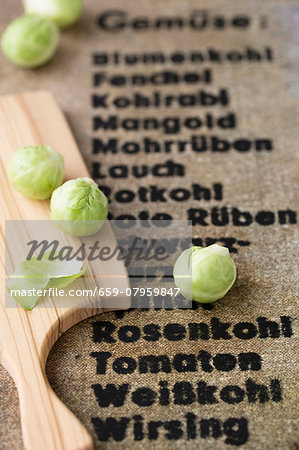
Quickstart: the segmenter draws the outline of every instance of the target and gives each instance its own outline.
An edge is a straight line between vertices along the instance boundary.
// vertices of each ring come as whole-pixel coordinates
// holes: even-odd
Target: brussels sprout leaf
[[[23,307],[28,310],[33,309],[42,295],[38,295],[37,291],[42,291],[51,287],[62,288],[67,286],[76,279],[84,274],[86,269],[82,267],[82,262],[77,260],[66,261],[54,260],[49,259],[50,252],[46,252],[40,260],[34,257],[21,263],[9,280],[7,289],[11,296]]]

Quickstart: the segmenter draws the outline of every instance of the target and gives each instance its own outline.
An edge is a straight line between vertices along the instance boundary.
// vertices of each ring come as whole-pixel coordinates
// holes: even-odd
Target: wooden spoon
[[[0,246],[2,269],[2,286],[0,302],[0,360],[14,378],[20,396],[21,421],[25,450],[64,450],[89,449],[93,448],[92,439],[82,425],[53,392],[45,375],[45,365],[47,356],[52,345],[63,332],[80,321],[105,309],[99,306],[95,308],[84,308],[38,307],[31,311],[26,311],[20,307],[6,307],[5,302],[5,257],[4,226],[5,220],[49,220],[49,201],[36,201],[26,198],[11,188],[6,175],[6,167],[14,151],[20,147],[34,145],[50,145],[64,156],[67,179],[90,176],[75,142],[64,116],[52,95],[48,92],[41,91],[0,97],[0,195],[1,227]],[[102,277],[96,281],[103,287],[117,288],[123,293],[129,286],[126,270],[122,262],[115,258],[102,264],[101,271]],[[107,246],[115,247],[116,242],[110,226],[107,221],[101,231],[101,235]],[[120,296],[118,305],[108,309],[127,309],[130,305],[130,298]],[[116,274],[116,278],[106,275],[112,273]]]

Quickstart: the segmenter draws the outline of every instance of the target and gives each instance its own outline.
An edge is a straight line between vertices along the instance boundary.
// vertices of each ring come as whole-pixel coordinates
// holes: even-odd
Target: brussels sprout
[[[74,23],[78,20],[81,14],[82,8],[82,0],[24,0],[24,4],[25,10],[27,14],[35,14],[48,19],[52,20],[58,24],[62,28],[68,27]]]
[[[176,286],[180,288],[180,292],[188,299],[203,303],[208,303],[213,302],[225,296],[236,280],[236,268],[234,262],[230,256],[227,248],[214,244],[205,248],[199,247],[193,247],[186,250],[181,253],[176,262],[174,267],[173,274]]]
[[[48,61],[54,54],[57,48],[59,40],[59,30],[56,24],[44,18],[32,15],[20,17],[12,22],[6,29],[2,36],[2,50],[5,56],[13,63],[19,66],[27,68],[33,68],[41,65]]]
[[[108,199],[93,180],[89,178],[77,178],[79,179],[70,180],[66,182],[60,187],[53,192],[50,205],[51,211],[51,219],[56,221],[56,225],[60,230],[75,236],[87,236],[96,233],[101,227],[107,217],[108,211]]]
[[[17,191],[28,197],[35,199],[45,199],[50,198],[53,191],[62,183],[64,175],[64,162],[63,157],[52,148],[48,146],[31,146],[21,148],[15,152],[7,167],[7,174],[10,182]]]

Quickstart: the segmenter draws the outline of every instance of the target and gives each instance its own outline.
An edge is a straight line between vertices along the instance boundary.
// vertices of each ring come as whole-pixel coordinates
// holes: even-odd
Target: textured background
[[[145,209],[151,214],[160,211],[167,212],[177,219],[186,218],[185,212],[190,208],[209,208],[224,205],[254,212],[260,211],[295,210],[298,206],[298,136],[299,98],[298,69],[299,11],[298,2],[289,0],[239,1],[212,0],[208,6],[201,0],[142,1],[129,0],[124,4],[121,0],[86,1],[82,22],[63,34],[58,53],[49,64],[35,71],[18,69],[0,57],[0,94],[37,89],[51,89],[67,116],[85,159],[90,168],[93,162],[101,162],[104,170],[114,164],[151,164],[163,162],[170,158],[186,167],[186,178],[159,179],[152,177],[96,180],[112,189],[129,189],[158,184],[163,188],[189,187],[194,182],[209,187],[216,182],[223,184],[224,196],[222,202],[189,200],[184,203],[175,202],[142,204],[137,200],[128,205],[112,201],[110,209],[115,216],[129,212],[135,214]],[[51,350],[47,366],[47,374],[55,391],[80,419],[94,437],[96,448],[228,448],[224,437],[203,439],[197,431],[197,438],[187,440],[186,433],[177,440],[168,440],[162,427],[158,438],[151,441],[146,437],[141,441],[134,440],[131,423],[122,442],[98,440],[91,419],[113,417],[117,419],[142,415],[146,423],[152,420],[184,420],[186,414],[192,412],[200,419],[213,417],[223,422],[229,417],[245,417],[249,423],[249,438],[242,449],[297,449],[298,435],[296,419],[298,415],[298,360],[296,356],[296,319],[298,292],[298,227],[294,224],[280,225],[276,223],[267,227],[255,223],[248,227],[235,227],[231,224],[223,227],[194,227],[194,238],[216,238],[231,237],[252,242],[250,246],[242,248],[234,255],[239,275],[236,285],[226,298],[209,309],[129,311],[125,313],[110,313],[90,319],[77,325],[63,335]],[[197,65],[188,63],[184,66],[127,66],[96,68],[111,73],[130,73],[162,70],[195,71],[211,67],[214,82],[206,90],[228,89],[232,103],[225,110],[237,112],[237,127],[233,130],[201,130],[194,134],[216,135],[228,139],[266,137],[273,140],[275,150],[268,152],[193,153],[189,147],[185,153],[145,155],[92,155],[92,101],[92,52],[112,52],[191,51],[210,47],[222,50],[249,48],[272,47],[275,57],[273,62],[251,62]],[[151,323],[160,325],[162,330],[166,324],[210,323],[212,317],[229,323],[248,322],[255,324],[260,316],[279,322],[280,316],[291,316],[294,335],[290,337],[218,340],[170,341],[164,337],[155,342],[148,342],[141,338],[135,343],[125,343],[116,338],[114,343],[97,343],[93,338],[93,322],[105,320],[117,326],[134,325],[141,329]],[[111,359],[124,356],[156,355],[197,354],[202,350],[215,354],[226,353],[257,352],[262,358],[262,369],[256,372],[244,372],[239,370],[203,372],[199,367],[197,372],[177,373],[141,374],[136,371],[127,376],[116,374],[109,365],[106,375],[96,374],[96,361],[90,352],[111,352]],[[185,405],[175,405],[172,396],[169,406],[154,405],[142,408],[131,401],[131,392],[144,385],[158,392],[160,380],[167,382],[170,390],[175,382],[190,382],[195,386],[200,380],[218,386],[237,385],[243,387],[248,378],[268,386],[271,379],[279,379],[282,387],[282,401],[250,404],[247,399],[235,405],[221,401],[213,405],[201,405],[197,402]],[[119,33],[107,33],[96,27],[96,16],[107,9],[125,9],[130,16],[187,15],[195,8],[230,17],[239,13],[252,17],[252,25],[245,31],[231,29],[196,32],[186,28],[182,31],[146,31],[137,33],[128,28]],[[17,396],[14,384],[5,370],[0,367],[0,449],[22,449]],[[130,383],[130,393],[123,407],[99,407],[91,385]],[[0,31],[21,12],[20,2],[16,0],[0,0]],[[150,111],[152,116],[176,115],[183,117],[200,115],[205,111],[173,107],[170,112],[164,109]],[[102,90],[111,95],[129,95],[134,92],[133,87],[117,88],[104,84]],[[122,140],[141,140],[143,134],[118,130],[112,134]],[[149,112],[141,110],[138,114],[131,108],[123,112],[111,107],[107,112],[124,116],[147,116]],[[199,88],[182,84],[174,89],[183,93]],[[170,138],[187,139],[192,132],[183,129],[180,134]],[[146,134],[155,139],[166,138],[159,132]],[[210,112],[221,114],[223,110],[215,105]],[[261,17],[266,17],[265,28],[258,26]],[[147,86],[140,90],[146,94],[154,89]],[[113,132],[106,131],[101,134],[106,140]],[[172,93],[174,87],[165,87],[163,92]]]

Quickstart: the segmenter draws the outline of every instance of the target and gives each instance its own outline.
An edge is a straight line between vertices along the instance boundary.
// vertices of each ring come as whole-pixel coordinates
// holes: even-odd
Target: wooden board
[[[103,311],[101,307],[93,308],[60,308],[50,307],[36,308],[29,312],[19,308],[6,308],[5,303],[4,227],[6,220],[49,220],[49,202],[30,200],[13,190],[9,184],[6,175],[6,167],[14,151],[20,147],[28,145],[49,145],[62,154],[65,160],[66,179],[89,176],[88,172],[64,116],[50,92],[32,92],[23,94],[0,97],[0,198],[1,230],[0,243],[2,271],[1,280],[2,284],[0,304],[0,361],[9,371],[15,380],[20,398],[21,420],[25,450],[34,450],[91,449],[93,445],[90,437],[83,426],[57,397],[52,390],[45,376],[45,363],[49,350],[58,337],[67,329],[85,318]],[[108,262],[110,274],[112,265],[117,278],[105,277],[105,266],[101,267],[104,276],[99,281],[105,287],[116,287],[123,292],[129,285],[126,270],[122,262],[115,260]],[[101,231],[106,245],[113,247],[116,243],[110,226],[107,221]],[[118,309],[129,308],[129,298],[120,298]]]

